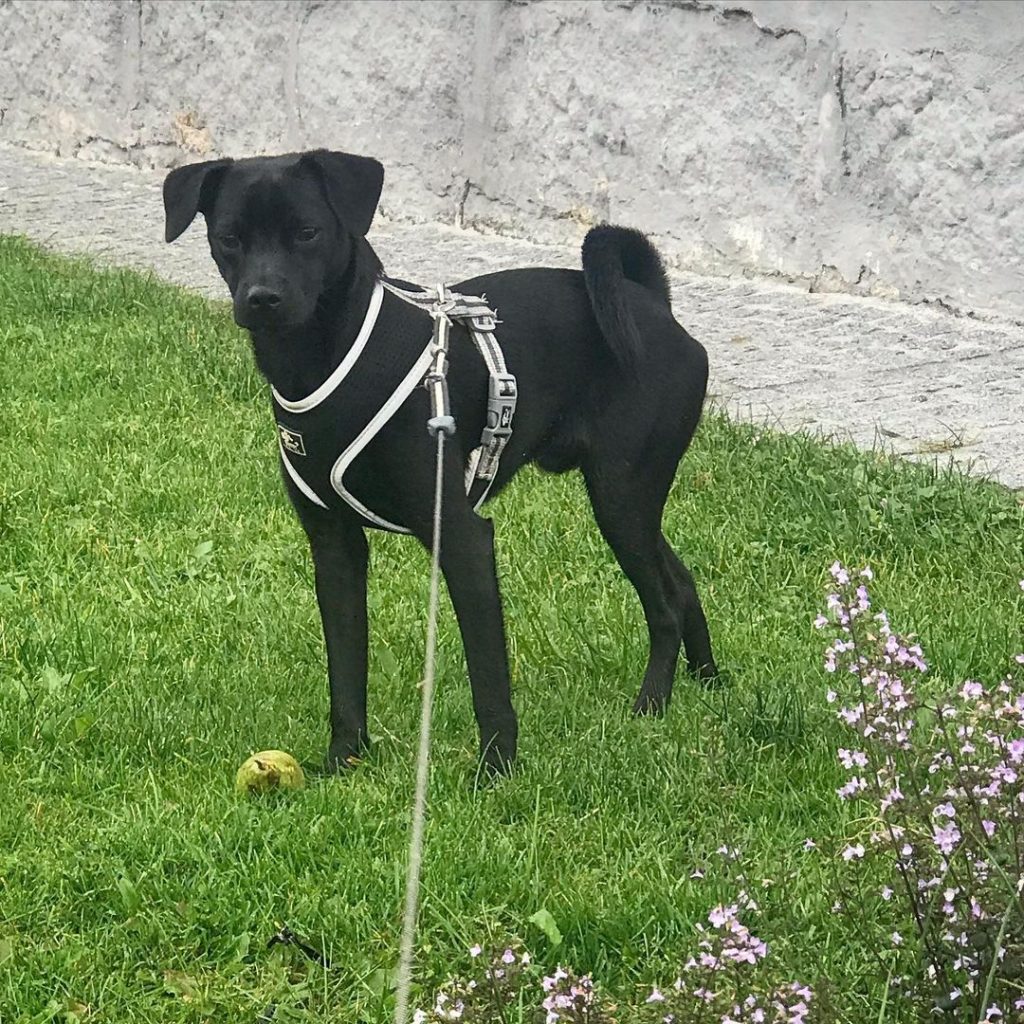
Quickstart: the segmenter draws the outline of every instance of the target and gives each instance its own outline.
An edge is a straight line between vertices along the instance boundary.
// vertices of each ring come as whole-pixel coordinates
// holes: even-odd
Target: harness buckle
[[[497,322],[495,317],[489,313],[485,314],[470,316],[470,324],[474,329],[484,333],[492,333],[495,331]]]
[[[439,283],[436,287],[437,298],[433,300],[428,311],[430,315],[436,321],[449,320],[447,314],[456,307],[458,296],[454,293],[443,283]]]
[[[442,302],[436,300],[427,310],[428,314],[435,320],[445,319],[450,321],[448,315],[457,305],[455,298],[450,298]]]
[[[512,423],[516,407],[518,394],[516,377],[509,373],[490,375],[489,380],[489,395],[487,405],[487,419],[485,427],[481,434],[481,443],[488,447],[497,439],[507,439],[512,434]]]

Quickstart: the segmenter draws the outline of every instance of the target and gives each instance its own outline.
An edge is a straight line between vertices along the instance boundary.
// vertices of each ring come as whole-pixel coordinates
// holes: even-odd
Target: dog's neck
[[[363,322],[381,267],[380,261],[366,240],[359,238],[347,267],[338,279],[327,287],[319,299],[314,317],[306,324],[285,329],[250,332],[258,368],[280,395],[289,400],[298,400],[313,392],[338,365],[353,343]]]

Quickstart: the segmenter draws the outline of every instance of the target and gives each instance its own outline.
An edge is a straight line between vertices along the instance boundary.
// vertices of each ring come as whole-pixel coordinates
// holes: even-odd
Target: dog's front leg
[[[304,517],[314,563],[316,592],[326,645],[330,691],[330,715],[331,737],[326,762],[327,769],[332,772],[354,763],[369,745],[367,725],[367,590],[368,544],[363,529],[351,522],[326,516],[311,523]]]
[[[475,714],[480,734],[481,757],[488,770],[502,772],[509,768],[516,755],[517,722],[511,699],[503,614],[495,565],[492,523],[474,513],[462,489],[462,468],[453,450],[449,453],[446,468],[441,543],[441,567],[460,628],[470,680]],[[432,524],[427,507],[418,504],[409,510],[409,526],[429,551],[432,541]],[[429,477],[422,481],[424,491],[429,485]]]
[[[441,566],[460,628],[470,680],[475,714],[479,729],[482,761],[490,771],[503,772],[509,770],[516,754],[518,725],[511,699],[503,613],[495,564],[492,523],[474,514],[464,501],[443,522]]]

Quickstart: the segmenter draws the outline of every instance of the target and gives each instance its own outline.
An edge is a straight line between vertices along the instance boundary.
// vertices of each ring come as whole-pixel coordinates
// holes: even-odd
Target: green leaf
[[[96,721],[95,713],[88,712],[75,718],[73,723],[75,739],[81,739]]]
[[[251,943],[251,937],[249,932],[245,931],[234,938],[232,954],[234,960],[242,960],[248,955]]]
[[[392,651],[387,647],[382,645],[377,654],[378,661],[382,672],[386,679],[391,679],[396,678],[399,674],[399,667],[397,659]]]
[[[189,976],[183,972],[175,970],[164,970],[164,989],[167,994],[173,995],[187,1002],[193,1002],[199,993],[197,983]]]
[[[51,665],[46,665],[42,671],[39,681],[43,688],[51,695],[59,694],[65,688],[72,678],[70,674],[63,674],[58,672]]]
[[[0,695],[9,695],[15,699],[18,703],[23,703],[30,700],[30,694],[28,690],[20,680],[7,678],[8,679],[0,678]]]
[[[116,887],[120,896],[122,906],[128,916],[136,913],[142,904],[137,890],[133,883],[125,876],[119,876],[116,881]]]
[[[545,935],[553,947],[560,945],[563,937],[553,917],[550,912],[542,908],[535,913],[529,918],[529,922],[538,927]]]

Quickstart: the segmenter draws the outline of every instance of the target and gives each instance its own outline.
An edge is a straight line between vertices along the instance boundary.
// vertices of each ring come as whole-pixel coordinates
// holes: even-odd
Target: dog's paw
[[[332,745],[325,758],[324,765],[325,774],[340,774],[358,767],[362,762],[369,750],[369,742],[365,741],[358,744],[344,744]]]
[[[651,693],[641,690],[632,707],[633,716],[644,717],[663,717],[666,713],[669,701],[668,696]]]
[[[477,773],[489,781],[511,776],[516,760],[516,750],[514,744],[501,747],[496,743],[492,743],[482,750],[479,761],[482,772]]]
[[[714,665],[703,665],[692,672],[703,689],[711,690],[722,689],[731,685],[731,678],[727,672],[718,668]]]

